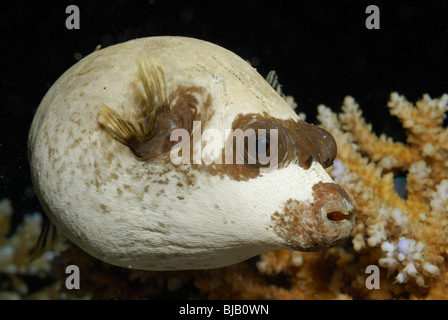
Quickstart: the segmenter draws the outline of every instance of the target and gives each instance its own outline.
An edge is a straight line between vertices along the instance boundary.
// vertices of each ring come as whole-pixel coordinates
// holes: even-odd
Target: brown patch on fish
[[[104,204],[100,204],[100,206],[102,213],[106,214],[110,213],[110,212],[109,208],[105,205]]]
[[[111,173],[110,178],[117,180],[118,180],[119,176],[115,173]]]
[[[134,136],[121,142],[128,146],[140,161],[149,161],[157,158],[161,155],[170,151],[175,144],[179,143],[176,141],[170,141],[170,137],[173,130],[178,129],[185,129],[191,134],[193,126],[193,121],[200,120],[199,106],[200,102],[202,105],[200,109],[206,112],[208,120],[213,114],[213,111],[208,110],[212,102],[211,94],[206,94],[204,87],[192,86],[188,87],[184,86],[180,86],[170,93],[168,106],[161,106],[156,110],[154,127],[144,136]],[[106,126],[99,120],[99,125],[103,130],[107,130]],[[206,98],[203,101],[198,101],[198,96]],[[141,105],[140,109],[144,109]]]
[[[299,121],[291,119],[284,120],[275,118],[265,114],[254,114],[238,115],[232,124],[232,130],[240,129],[244,132],[248,129],[254,129],[256,133],[260,129],[265,129],[268,136],[271,129],[277,129],[278,135],[277,139],[278,145],[277,161],[278,168],[285,167],[291,163],[297,163],[306,170],[311,166],[313,161],[317,161],[325,168],[331,166],[337,154],[337,148],[336,143],[332,135],[322,128],[312,125],[300,120]],[[225,142],[225,146],[222,151],[222,164],[212,164],[206,167],[207,172],[213,175],[227,176],[234,180],[241,181],[256,178],[261,174],[259,169],[263,165],[253,164],[237,164],[236,158],[237,152],[237,145],[235,137],[230,135]],[[225,157],[225,149],[233,149],[233,159],[226,164]]]
[[[290,198],[286,203],[282,212],[275,212],[271,218],[273,223],[272,227],[279,237],[284,239],[288,246],[295,250],[306,251],[318,251],[326,249],[336,245],[340,243],[349,237],[353,229],[354,224],[353,209],[348,196],[340,186],[333,183],[326,183],[320,182],[313,186],[313,202],[309,204],[300,202]],[[331,218],[332,215],[344,218],[337,221]]]
[[[198,115],[197,110],[198,102],[193,93],[203,93],[205,89],[198,87],[187,87],[179,86],[170,96],[170,101],[172,101],[169,108],[160,108],[157,110],[155,126],[144,139],[136,137],[129,141],[128,145],[140,161],[147,161],[156,158],[162,154],[170,151],[177,141],[170,141],[170,135],[173,130],[182,128],[191,133],[193,125],[193,121],[196,120]]]

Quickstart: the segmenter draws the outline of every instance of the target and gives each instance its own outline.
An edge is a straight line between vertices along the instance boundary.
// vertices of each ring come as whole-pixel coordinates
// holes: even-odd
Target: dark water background
[[[11,199],[15,210],[14,222],[20,221],[21,215],[41,209],[32,189],[26,151],[27,134],[34,114],[41,100],[54,81],[81,57],[88,55],[99,44],[104,47],[139,37],[166,35],[176,35],[200,38],[220,45],[251,61],[264,77],[272,68],[277,71],[285,93],[294,96],[301,110],[307,114],[309,122],[315,122],[316,106],[322,103],[338,111],[345,95],[351,94],[361,106],[368,121],[372,123],[377,134],[383,132],[401,141],[405,136],[396,119],[389,116],[386,105],[391,91],[397,91],[412,101],[419,99],[424,92],[435,98],[448,91],[448,1],[296,1],[292,2],[224,1],[195,2],[151,0],[147,1],[105,1],[101,3],[90,1],[14,1],[7,4],[2,3],[0,15],[1,55],[0,112],[0,199],[7,197]],[[368,30],[365,25],[366,7],[372,3],[380,8],[380,30]],[[67,5],[76,4],[80,11],[80,30],[68,30],[65,25]]]

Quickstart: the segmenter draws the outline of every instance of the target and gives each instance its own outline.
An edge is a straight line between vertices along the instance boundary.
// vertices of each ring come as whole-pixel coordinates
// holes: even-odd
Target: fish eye
[[[269,137],[263,136],[258,136],[257,134],[256,142],[255,140],[256,146],[255,146],[257,154],[262,153],[262,154],[266,154],[269,152],[270,146],[270,142]]]
[[[234,138],[234,154],[236,163],[245,165],[252,168],[260,168],[265,167],[272,168],[276,168],[279,164],[283,164],[287,158],[288,152],[288,133],[286,129],[274,121],[267,121],[263,119],[253,119],[250,122],[239,127],[240,131],[235,131]]]
[[[270,135],[264,132],[266,130],[257,130],[252,134],[248,136],[245,142],[245,163],[249,165],[253,165],[258,167],[266,165],[259,160],[266,159],[270,153],[271,149]]]

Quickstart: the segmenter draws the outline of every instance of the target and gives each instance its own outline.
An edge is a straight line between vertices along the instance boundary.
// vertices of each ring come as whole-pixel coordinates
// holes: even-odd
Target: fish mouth
[[[352,214],[352,212],[340,211],[332,211],[328,213],[327,214],[327,219],[331,221],[334,221],[351,220]]]
[[[332,222],[339,222],[347,220],[347,221],[352,222],[353,218],[353,212],[354,208],[351,202],[344,198],[342,201],[331,201],[329,202],[321,208],[322,215],[328,220]]]

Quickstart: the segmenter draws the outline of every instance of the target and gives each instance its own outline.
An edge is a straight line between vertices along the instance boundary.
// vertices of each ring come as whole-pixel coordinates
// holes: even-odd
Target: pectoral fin
[[[158,60],[147,58],[146,59],[140,58],[137,62],[139,77],[142,83],[147,102],[144,106],[144,110],[141,110],[144,117],[136,120],[129,120],[125,119],[105,104],[101,105],[100,118],[100,123],[107,131],[111,136],[132,149],[132,145],[139,141],[143,141],[148,140],[151,136],[155,123],[158,109],[168,107],[168,102],[165,83],[165,78],[162,65]]]

